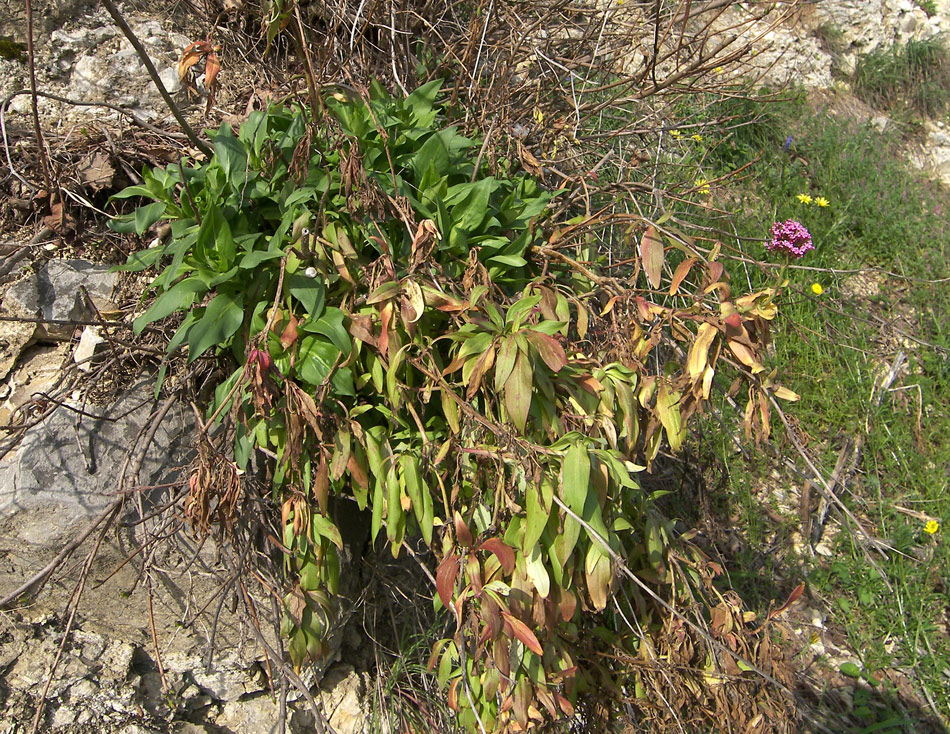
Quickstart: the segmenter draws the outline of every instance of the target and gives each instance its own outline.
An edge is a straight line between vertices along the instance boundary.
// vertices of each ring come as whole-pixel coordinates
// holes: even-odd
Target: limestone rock
[[[94,319],[95,311],[83,296],[81,289],[84,288],[99,311],[114,308],[111,299],[118,276],[107,267],[83,260],[53,260],[38,269],[35,274],[10,286],[4,296],[4,309],[16,315],[25,315],[55,321]],[[55,339],[70,338],[74,330],[73,326],[52,324],[46,327],[39,325],[34,339]]]

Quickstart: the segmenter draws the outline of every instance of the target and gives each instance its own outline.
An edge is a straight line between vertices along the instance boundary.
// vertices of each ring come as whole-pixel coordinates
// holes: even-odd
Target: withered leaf
[[[78,171],[81,181],[95,193],[111,185],[114,176],[115,170],[110,161],[110,157],[101,151],[88,154],[83,160]]]
[[[662,240],[651,224],[647,229],[641,240],[640,251],[643,268],[652,287],[656,289],[660,286],[665,253]]]

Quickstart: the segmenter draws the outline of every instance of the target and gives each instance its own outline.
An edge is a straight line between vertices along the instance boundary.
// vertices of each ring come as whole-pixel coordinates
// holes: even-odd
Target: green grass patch
[[[902,159],[900,140],[843,117],[812,109],[803,98],[758,108],[746,102],[727,101],[716,112],[735,121],[703,158],[703,171],[719,177],[746,165],[742,184],[720,186],[713,205],[735,213],[733,233],[722,232],[724,246],[747,260],[745,269],[731,268],[756,288],[776,281],[779,263],[769,263],[763,244],[771,222],[794,218],[809,227],[817,248],[784,273],[789,280],[775,325],[772,362],[781,382],[802,395],[788,410],[809,456],[829,477],[845,439],[862,436],[863,450],[842,497],[872,535],[883,540],[893,549],[877,560],[884,578],[868,563],[859,535],[846,528],[824,536],[834,555],[797,557],[785,544],[786,573],[804,572],[814,598],[835,628],[843,630],[868,675],[901,675],[946,718],[950,716],[946,671],[950,669],[950,638],[946,628],[950,558],[944,523],[950,520],[950,418],[943,406],[950,391],[950,288],[950,239],[944,231],[950,196],[944,189],[907,168]],[[761,461],[747,462],[723,440],[718,456],[728,471],[733,510],[751,547],[738,556],[743,567],[757,545],[784,532],[762,515],[762,487],[776,479]],[[861,725],[889,731],[914,731],[917,724],[867,706]],[[907,366],[878,401],[879,381],[899,350],[907,354]],[[780,452],[801,462],[783,430],[776,430],[773,439]],[[937,533],[926,532],[928,518],[941,524]],[[748,586],[756,579],[737,579],[737,587]],[[796,480],[788,476],[781,485],[794,487]]]
[[[873,106],[891,110],[907,106],[920,115],[935,117],[944,112],[950,99],[950,67],[947,50],[942,40],[937,38],[922,40],[912,40],[903,45],[897,44],[886,50],[878,50],[862,56],[857,65],[853,81],[855,91],[860,98]]]

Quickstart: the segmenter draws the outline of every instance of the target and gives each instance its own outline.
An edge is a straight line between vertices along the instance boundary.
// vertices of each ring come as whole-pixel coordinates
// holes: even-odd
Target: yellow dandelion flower
[[[823,286],[819,283],[816,282],[811,285],[812,292],[816,295],[821,295],[823,292]]]
[[[815,204],[820,207],[828,207],[831,203],[824,197],[819,195],[814,201]]]
[[[702,136],[701,135],[697,133],[698,134],[692,134],[691,139],[697,142],[702,142],[703,140]]]
[[[807,205],[812,203],[812,197],[807,194],[804,193],[797,195],[797,199],[802,203]]]
[[[720,74],[724,73],[724,69],[722,66],[718,66],[714,68],[714,73],[719,74]]]
[[[695,185],[699,193],[703,195],[710,195],[711,189],[707,179],[700,177],[695,180]]]
[[[927,534],[933,535],[937,533],[940,527],[938,522],[934,520],[929,520],[925,525],[924,529]]]
[[[680,138],[682,134],[680,130],[674,129],[670,131],[673,138],[678,139]]]

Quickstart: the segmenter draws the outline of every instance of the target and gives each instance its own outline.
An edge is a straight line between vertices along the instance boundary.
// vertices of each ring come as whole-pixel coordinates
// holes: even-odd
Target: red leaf
[[[454,522],[457,540],[463,547],[470,547],[473,545],[474,541],[472,534],[459,512],[455,511]]]
[[[643,268],[653,288],[659,288],[664,260],[664,250],[662,239],[657,235],[654,226],[650,225],[644,234],[640,244],[640,251]]]
[[[538,332],[529,330],[524,332],[528,339],[536,348],[542,359],[551,371],[557,373],[566,365],[567,361],[565,350],[559,342],[551,336]]]
[[[769,613],[768,618],[772,619],[779,615],[787,609],[802,596],[805,589],[805,583],[801,582],[790,594],[787,600],[783,605]]]
[[[573,717],[575,713],[575,709],[568,699],[559,693],[555,693],[558,705],[567,717]]]
[[[539,656],[543,656],[543,650],[536,636],[527,625],[507,612],[503,610],[502,614],[504,618],[511,626],[513,634],[531,651]]]
[[[320,462],[316,476],[314,480],[313,489],[319,507],[322,513],[326,514],[327,510],[329,487],[329,482],[328,465],[325,456],[321,455]]]
[[[515,565],[515,557],[514,552],[511,547],[498,538],[492,538],[485,541],[478,546],[478,550],[485,550],[495,554],[506,575],[510,575]]]
[[[680,286],[692,267],[697,261],[697,259],[691,257],[681,262],[677,267],[674,273],[669,292],[671,296],[676,294]]]
[[[451,608],[451,600],[454,593],[456,581],[460,570],[459,557],[453,553],[445,557],[438,567],[436,575],[436,581],[437,591],[441,601],[447,609]]]

